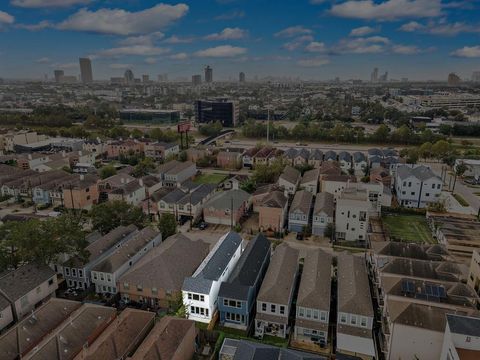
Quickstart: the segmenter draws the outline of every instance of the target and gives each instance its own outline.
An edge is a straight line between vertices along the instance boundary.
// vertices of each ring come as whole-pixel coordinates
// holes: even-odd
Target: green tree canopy
[[[93,228],[99,231],[103,234],[107,233],[120,225],[127,226],[133,224],[140,228],[143,227],[146,220],[146,216],[140,208],[129,204],[124,201],[111,201],[103,203],[94,206],[89,214],[91,219]]]
[[[167,213],[162,215],[161,216],[159,220],[158,227],[160,231],[162,234],[162,238],[164,239],[177,233],[177,223],[173,214]]]

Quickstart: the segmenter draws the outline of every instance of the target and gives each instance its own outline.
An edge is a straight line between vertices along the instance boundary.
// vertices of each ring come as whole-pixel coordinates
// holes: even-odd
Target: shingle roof
[[[353,154],[353,158],[355,163],[366,161],[366,158],[364,153],[360,152],[354,152]]]
[[[372,299],[371,299],[369,282],[365,262],[363,258],[345,253],[343,253],[338,256],[338,309],[339,312],[351,313],[366,316],[373,316]]]
[[[301,190],[296,192],[291,205],[290,208],[289,212],[291,213],[295,211],[299,211],[303,213],[309,215],[313,200],[313,196],[310,192],[305,190]]]
[[[216,194],[204,204],[204,208],[225,209],[229,209],[233,207],[234,211],[241,207],[244,203],[248,201],[251,195],[243,190],[239,189],[234,189],[236,190],[231,190],[220,192]],[[233,204],[231,203],[233,198]]]
[[[310,160],[323,160],[323,152],[321,150],[317,149],[316,149],[312,151],[310,155]]]
[[[5,296],[10,300],[14,302],[21,298],[23,296],[36,288],[43,283],[56,275],[56,274],[48,265],[29,263],[7,273],[0,278],[0,289]]]
[[[122,245],[106,258],[97,264],[92,269],[92,271],[111,273],[115,272],[118,268],[129,260],[132,256],[136,254],[146,245],[157,236],[161,233],[150,227],[146,227],[121,244]]]
[[[411,176],[415,177],[420,180],[423,181],[427,180],[434,177],[439,179],[440,181],[440,177],[436,175],[435,174],[431,169],[423,165],[417,166],[412,169],[410,166],[402,165],[397,168],[397,174],[401,179],[405,179]]]
[[[295,184],[299,181],[301,174],[298,170],[292,167],[287,165],[280,176],[280,179],[284,180],[290,183]]]
[[[185,196],[178,201],[177,204],[186,204],[190,203],[193,205],[195,205],[199,203],[205,199],[208,195],[215,191],[216,187],[216,185],[212,184],[202,184],[197,188],[190,193],[185,195]]]
[[[180,291],[185,277],[191,276],[201,263],[208,253],[209,249],[209,245],[201,240],[193,241],[182,234],[177,234],[164,240],[161,244],[150,251],[123,275],[119,281],[121,283],[125,282],[133,285],[140,284],[145,288],[154,288],[175,291]]]
[[[243,241],[239,234],[235,232],[229,232],[223,236],[223,239],[220,239],[216,246],[210,253],[193,275],[184,279],[182,290],[203,293],[207,293],[210,289],[212,282],[218,280],[231,259],[233,255],[242,244]]]
[[[288,304],[293,291],[293,287],[295,284],[295,280],[298,268],[298,261],[299,251],[290,247],[284,243],[281,243],[275,250],[265,277],[260,290],[257,300],[265,302],[271,302],[279,304]]]
[[[334,195],[330,193],[325,192],[322,192],[318,193],[315,200],[314,209],[314,214],[320,214],[322,211],[326,213],[329,217],[333,217],[334,212],[335,208],[334,199]]]
[[[327,151],[324,155],[324,159],[327,160],[336,160],[337,158],[337,153],[334,151]]]
[[[248,243],[237,264],[228,281],[221,284],[218,296],[234,299],[240,299],[247,300],[249,288],[255,285],[260,272],[265,261],[266,257],[270,255],[270,243],[266,237],[262,234],[257,234],[255,238]]]
[[[298,150],[297,150],[293,148],[290,148],[284,152],[283,156],[287,158],[288,159],[293,159],[297,156]]]
[[[193,333],[192,339],[194,339],[196,334],[195,323],[194,321],[190,320],[165,316],[155,325],[146,338],[135,352],[131,358],[133,360],[166,360],[174,358],[177,349],[182,348],[181,344],[185,342],[185,338],[189,332]],[[190,347],[193,351],[195,344],[186,344],[183,346]],[[191,339],[188,337],[187,341]]]
[[[288,201],[288,199],[284,194],[283,192],[279,191],[273,191],[266,195],[259,206],[263,207],[278,208],[284,208]]]
[[[351,154],[345,151],[343,151],[338,154],[339,161],[342,160],[347,162],[351,162],[352,158]]]
[[[301,183],[302,184],[309,183],[307,182],[317,181],[318,183],[319,175],[320,175],[319,170],[320,169],[316,168],[305,172],[302,178]]]
[[[330,291],[331,285],[331,272],[332,256],[320,249],[317,249],[307,252],[302,273],[297,301],[297,306],[299,306],[329,311],[330,307],[330,299],[331,295]]]

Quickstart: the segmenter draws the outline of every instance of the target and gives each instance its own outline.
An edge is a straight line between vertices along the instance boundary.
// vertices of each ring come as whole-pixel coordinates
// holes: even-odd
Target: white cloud
[[[420,53],[421,51],[417,46],[409,45],[394,45],[392,48],[392,52],[396,54],[405,55],[411,55]]]
[[[215,33],[205,36],[205,38],[203,39],[210,40],[234,40],[241,39],[247,36],[247,31],[237,27],[238,28],[227,28],[223,29],[220,33]]]
[[[407,32],[413,32],[418,31],[429,34],[433,35],[446,36],[455,36],[461,33],[480,33],[480,26],[475,26],[462,22],[458,22],[450,23],[445,19],[441,19],[437,21],[431,21],[426,24],[421,24],[417,22],[412,22],[402,25],[399,30]]]
[[[6,12],[2,11],[0,11],[0,24],[10,24],[14,23],[15,19],[14,17]]]
[[[424,28],[424,25],[421,24],[415,21],[411,21],[402,25],[399,29],[399,30],[407,32],[414,32],[416,31]]]
[[[305,50],[308,52],[324,52],[326,51],[326,47],[324,43],[322,42],[317,42],[316,41],[309,43],[305,48]]]
[[[199,57],[233,57],[243,55],[247,52],[246,48],[239,47],[235,47],[230,45],[224,45],[220,46],[214,47],[195,52],[195,55]]]
[[[17,24],[16,27],[21,29],[25,29],[31,31],[36,31],[54,27],[54,24],[46,20],[44,20],[36,24]]]
[[[379,36],[373,36],[371,37],[362,37],[354,38],[342,39],[339,43],[333,50],[334,53],[352,53],[356,54],[379,53],[386,51],[386,47],[390,42],[388,38]]]
[[[245,16],[245,12],[242,10],[234,10],[234,11],[220,15],[215,17],[215,20],[231,20],[235,19],[242,18]]]
[[[194,39],[190,37],[188,37],[184,38],[173,35],[168,38],[164,40],[165,43],[172,44],[191,43]]]
[[[330,63],[330,61],[326,58],[318,57],[314,57],[316,58],[309,58],[301,59],[297,61],[297,65],[304,67],[318,67],[326,65]]]
[[[148,57],[144,59],[145,63],[150,64],[156,64],[158,60],[157,58],[152,57]]]
[[[313,41],[314,40],[313,36],[309,35],[304,35],[296,38],[291,41],[288,42],[283,44],[282,47],[283,48],[287,50],[292,51],[302,46],[304,43]]]
[[[85,5],[91,2],[91,0],[11,0],[11,4],[15,6],[27,8],[37,8],[58,7],[68,7],[74,5]]]
[[[122,39],[118,42],[121,45],[129,46],[132,45],[153,45],[154,41],[164,37],[164,34],[161,32],[156,32],[149,34],[145,35],[133,36]]]
[[[480,45],[476,45],[478,46],[470,46],[472,47],[466,46],[464,47],[456,50],[451,53],[451,55],[456,57],[471,58],[480,58]]]
[[[134,45],[132,46],[126,46],[107,49],[99,51],[96,55],[102,57],[108,57],[131,56],[153,56],[160,55],[168,53],[171,49],[165,48],[146,45]]]
[[[368,26],[364,26],[360,27],[352,29],[349,35],[352,36],[365,36],[379,31],[379,28],[375,28]]]
[[[302,26],[293,26],[284,29],[274,34],[276,38],[277,37],[282,37],[286,38],[293,37],[300,35],[312,34],[312,30],[306,28]]]
[[[37,63],[43,64],[50,63],[51,61],[51,59],[47,57],[44,57],[40,58],[34,61]]]
[[[112,63],[114,64],[110,64],[109,67],[113,69],[123,69],[132,68],[132,65],[130,64],[116,63]]]
[[[330,14],[340,17],[369,20],[386,21],[390,21],[403,18],[419,18],[436,17],[442,15],[442,11],[443,5],[441,0],[389,0],[378,2],[371,0],[349,0],[342,3],[334,4],[330,10]]]
[[[103,8],[96,11],[92,11],[83,8],[56,26],[60,29],[66,30],[83,31],[119,35],[148,34],[164,28],[185,15],[189,8],[186,4],[169,5],[161,3],[151,8],[136,12],[131,12],[121,9],[111,9]]]
[[[188,58],[188,55],[184,52],[181,53],[173,54],[169,56],[170,59],[175,60],[184,60]]]

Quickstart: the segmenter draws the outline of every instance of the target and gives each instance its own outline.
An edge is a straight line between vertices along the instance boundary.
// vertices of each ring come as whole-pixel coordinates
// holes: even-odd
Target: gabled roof
[[[297,211],[299,211],[303,213],[308,215],[310,211],[313,200],[313,196],[310,192],[305,190],[301,190],[296,192],[289,210],[290,213]]]
[[[201,202],[216,189],[216,185],[214,184],[201,184],[201,185],[190,193],[187,194],[176,203],[179,204],[189,204],[196,205]]]
[[[282,243],[275,249],[268,269],[257,298],[257,301],[266,302],[271,302],[279,304],[288,304],[291,296],[293,293],[293,289],[298,268],[298,261],[299,251],[290,247],[286,244]]]
[[[345,253],[341,253],[338,257],[338,268],[337,272],[338,282],[338,312],[342,312],[355,314],[372,317],[374,315],[369,283],[365,261],[363,258]]]
[[[414,168],[404,165],[402,165],[397,167],[397,174],[401,179],[405,179],[411,176],[415,177],[421,181],[425,181],[431,178],[436,178],[440,181],[440,177],[435,174],[430,168],[422,165],[416,166]]]
[[[256,281],[258,277],[266,258],[270,255],[270,241],[261,233],[248,243],[228,281],[221,284],[218,297],[228,297],[226,298],[247,300],[249,289],[256,285]]]
[[[7,297],[10,301],[15,302],[22,297],[56,275],[56,274],[48,265],[29,263],[5,274],[0,279],[0,289],[3,295]]]
[[[279,180],[281,179],[288,182],[292,184],[296,184],[300,180],[301,174],[298,170],[288,165],[287,165],[280,176]]]
[[[321,212],[325,212],[329,217],[333,217],[334,212],[335,208],[334,199],[334,195],[330,193],[325,192],[321,192],[317,194],[315,201],[314,208],[314,212],[312,212],[316,215],[320,214]]]
[[[323,160],[323,152],[317,148],[310,153],[310,157],[309,160]]]
[[[318,168],[314,168],[316,169],[309,170],[305,172],[302,178],[301,183],[302,184],[308,183],[314,181],[318,182],[318,181],[320,174],[319,170]]]
[[[366,157],[364,153],[360,152],[356,151],[358,152],[354,152],[353,155],[354,162],[357,162],[355,163],[366,161]]]
[[[297,306],[309,308],[329,311],[330,307],[331,287],[331,276],[332,256],[324,251],[319,249],[315,249],[307,252],[302,273],[297,301]]]
[[[154,288],[175,291],[180,291],[182,287],[184,278],[192,275],[207,255],[209,250],[209,245],[201,240],[193,241],[181,233],[169,237],[159,245],[154,248],[135,264],[120,278],[119,283],[128,283],[134,286],[139,284],[146,288]]]
[[[287,158],[288,159],[293,159],[297,156],[298,152],[298,150],[293,148],[290,148],[284,152],[283,156]]]
[[[339,153],[338,156],[339,161],[344,160],[342,161],[351,162],[352,158],[351,154],[345,151],[343,151]]]
[[[286,197],[282,191],[273,191],[269,193],[268,193],[259,206],[263,207],[276,208],[281,208],[283,209],[288,202],[288,198]]]
[[[335,151],[329,150],[331,151],[327,151],[324,155],[324,159],[327,160],[336,160],[337,156],[337,153]]]
[[[299,150],[295,157],[300,157],[306,160],[308,160],[310,156],[310,151],[304,148],[303,148]]]
[[[230,209],[233,207],[234,212],[235,211],[240,208],[243,204],[249,200],[250,194],[240,189],[236,189],[217,193],[210,199],[204,204],[204,208],[225,209]]]

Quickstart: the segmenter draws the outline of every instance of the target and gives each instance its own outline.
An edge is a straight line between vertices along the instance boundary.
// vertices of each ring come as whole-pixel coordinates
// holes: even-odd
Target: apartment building
[[[296,192],[289,210],[288,219],[288,227],[289,231],[299,233],[304,231],[310,225],[311,221],[311,211],[313,203],[313,194],[305,190],[301,190]]]
[[[442,190],[443,183],[440,177],[435,174],[430,168],[422,165],[401,165],[396,168],[395,185],[395,190],[399,204],[406,207],[423,208],[427,206],[431,203],[437,202]]]
[[[367,235],[369,220],[369,214],[370,204],[368,200],[367,191],[363,189],[353,188],[346,188],[337,200],[335,216],[335,235],[337,240],[354,241],[360,240],[363,241],[367,240]]]

